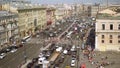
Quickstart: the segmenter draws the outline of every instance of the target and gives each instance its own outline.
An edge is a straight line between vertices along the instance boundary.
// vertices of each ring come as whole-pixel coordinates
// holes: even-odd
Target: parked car
[[[17,51],[18,50],[14,48],[9,52],[13,53]]]
[[[1,53],[0,55],[0,59],[1,59],[5,58],[6,54],[7,53]]]
[[[6,48],[7,53],[8,52],[12,51],[11,50],[10,47]]]

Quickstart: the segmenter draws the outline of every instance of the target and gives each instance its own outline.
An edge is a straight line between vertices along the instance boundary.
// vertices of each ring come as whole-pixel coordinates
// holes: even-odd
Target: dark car
[[[19,44],[18,46],[19,48],[23,47],[23,44]]]
[[[71,55],[71,51],[68,51],[68,55]]]
[[[36,66],[33,68],[42,68],[38,65],[34,65]]]
[[[35,58],[33,58],[32,61],[32,63],[36,63],[37,62],[39,57]]]
[[[33,64],[32,62],[31,62],[27,64],[27,68],[32,68]]]
[[[64,62],[64,58],[60,58],[59,61],[60,63]]]
[[[11,50],[11,48],[9,47],[5,49],[7,50],[5,51],[10,52]]]
[[[59,68],[59,64],[58,63],[56,64],[55,65],[53,68]]]
[[[1,50],[0,53],[7,53],[7,52],[6,48],[5,48]]]

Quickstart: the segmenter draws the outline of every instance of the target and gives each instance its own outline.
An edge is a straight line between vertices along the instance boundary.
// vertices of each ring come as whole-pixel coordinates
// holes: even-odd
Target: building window
[[[105,24],[102,24],[102,30],[105,30]]]
[[[112,43],[112,40],[110,40],[109,43]]]
[[[113,38],[111,34],[110,36],[109,36],[111,40]]]
[[[100,41],[103,43],[104,43],[104,40]]]
[[[120,35],[118,35],[118,39],[120,39]]]
[[[118,30],[120,30],[120,23],[118,26]]]
[[[110,24],[110,30],[113,30],[113,24]]]
[[[118,43],[120,43],[120,40],[118,40]]]
[[[104,39],[104,35],[102,35],[102,39]]]

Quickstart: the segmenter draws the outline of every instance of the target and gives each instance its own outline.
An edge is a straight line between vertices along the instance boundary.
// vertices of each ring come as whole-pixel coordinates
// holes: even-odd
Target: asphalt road
[[[23,47],[18,49],[15,53],[11,53],[7,54],[7,55],[4,59],[0,60],[0,68],[17,68],[17,66],[21,64],[24,60],[24,51],[26,50],[27,59],[32,59],[33,57],[37,57],[38,53],[39,54],[41,46],[43,45],[41,44],[37,45],[33,44],[30,44],[26,43]]]

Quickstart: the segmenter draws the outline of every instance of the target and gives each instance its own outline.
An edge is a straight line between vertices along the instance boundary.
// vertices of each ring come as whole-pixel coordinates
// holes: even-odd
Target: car
[[[39,58],[37,57],[38,58],[34,58],[33,57],[32,62],[35,63],[37,62]]]
[[[38,60],[38,64],[42,64],[46,58],[44,57],[40,57]]]
[[[75,45],[73,45],[71,49],[71,51],[75,51]]]
[[[64,49],[63,54],[67,54],[68,52],[69,51],[65,50]]]
[[[61,57],[59,60],[59,61],[61,64],[64,60],[65,59]]]
[[[53,65],[54,63],[54,61],[50,61],[50,64]]]
[[[53,33],[49,33],[49,37],[54,37],[56,35]]]
[[[9,52],[13,53],[17,51],[18,50],[14,48]]]
[[[40,65],[35,65],[35,67],[33,68],[40,68]]]
[[[56,50],[56,52],[61,52],[63,48],[62,47],[58,47]]]
[[[71,55],[71,51],[68,51],[68,55]]]
[[[59,64],[57,62],[54,67],[55,68],[59,68]]]
[[[23,44],[22,43],[18,45],[19,48],[23,47]]]
[[[9,48],[7,48],[6,51],[9,52],[12,50]]]
[[[31,62],[27,64],[27,68],[31,68],[33,65],[33,63]]]
[[[0,55],[0,59],[1,59],[5,58],[6,54],[7,53],[1,53]]]
[[[74,58],[72,58],[71,62],[71,66],[75,66],[76,59]]]
[[[40,58],[44,56],[41,52],[38,56]]]

